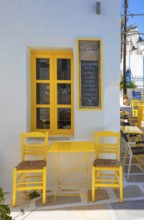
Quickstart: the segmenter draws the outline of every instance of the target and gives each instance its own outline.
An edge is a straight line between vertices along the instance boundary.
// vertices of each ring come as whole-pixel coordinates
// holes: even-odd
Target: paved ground
[[[28,194],[20,193],[18,195],[17,207],[12,209],[12,216],[18,220],[46,220],[44,219],[53,220],[144,220],[144,173],[142,168],[138,165],[136,160],[133,160],[132,165],[132,169],[129,181],[126,180],[127,165],[123,173],[124,175],[123,179],[124,193],[124,201],[121,205],[119,202],[119,194],[117,190],[115,191],[112,189],[105,189],[97,191],[97,201],[94,203],[91,202],[91,193],[89,190],[89,203],[86,202],[86,198],[83,195],[83,188],[76,189],[77,196],[74,197],[70,196],[61,196],[57,197],[56,205],[54,205],[53,200],[53,192],[47,192],[47,204],[44,206],[41,205],[41,197],[36,198],[31,200],[28,198]],[[11,202],[11,196],[9,192],[6,196],[6,202],[10,204]],[[19,215],[20,208],[24,208],[26,214],[22,215]],[[67,191],[64,192],[67,194]]]

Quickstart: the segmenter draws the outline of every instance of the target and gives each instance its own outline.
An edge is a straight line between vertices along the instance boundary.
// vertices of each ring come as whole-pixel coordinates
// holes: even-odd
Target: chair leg
[[[96,201],[95,200],[95,168],[96,167],[92,166],[92,202]]]
[[[122,168],[122,164],[119,168],[119,176],[120,180],[119,178],[120,184],[119,182],[120,186],[120,201],[122,204],[123,200],[123,181]]]
[[[43,172],[43,184],[42,197],[42,204],[45,204],[46,202],[46,167],[44,167]]]
[[[95,171],[95,176],[96,180],[100,180],[100,171]],[[97,190],[101,189],[99,188],[101,187],[97,187]]]
[[[12,197],[12,206],[15,207],[16,205],[16,176],[17,178],[16,172],[16,168],[14,168],[13,173],[13,184]]]

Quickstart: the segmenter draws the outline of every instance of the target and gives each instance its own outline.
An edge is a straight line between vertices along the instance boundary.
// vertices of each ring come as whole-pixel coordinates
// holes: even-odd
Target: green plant
[[[4,197],[4,193],[2,188],[0,186],[0,220],[15,220],[19,215],[24,214],[24,209],[20,209],[20,211],[14,219],[12,219],[11,212],[10,208],[8,204],[4,204],[4,199],[5,201]]]
[[[11,211],[9,205],[4,204],[4,193],[2,188],[0,188],[0,220],[12,220],[12,218],[10,214],[11,214]]]
[[[126,83],[126,88],[131,88],[135,89],[137,86],[134,81],[130,81],[130,83]],[[120,90],[124,89],[123,88],[123,81],[121,79],[120,84]]]

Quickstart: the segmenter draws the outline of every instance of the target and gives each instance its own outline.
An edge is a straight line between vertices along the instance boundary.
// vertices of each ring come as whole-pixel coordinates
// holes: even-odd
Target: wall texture
[[[82,0],[63,0],[59,1],[55,0],[45,0],[41,1],[37,0],[1,0],[0,5],[0,27],[1,31],[0,38],[0,73],[1,77],[0,84],[0,104],[1,102],[0,112],[1,123],[0,130],[0,171],[1,169],[0,185],[6,189],[10,190],[12,183],[12,170],[14,166],[21,159],[20,154],[20,132],[29,130],[30,106],[29,100],[30,96],[30,87],[29,83],[30,73],[30,65],[29,54],[30,50],[35,48],[40,49],[59,49],[72,48],[74,52],[74,98],[74,115],[75,133],[74,138],[84,139],[93,139],[93,131],[101,129],[110,129],[119,130],[119,95],[120,37],[120,0],[101,0],[102,7],[100,15],[96,15],[95,10],[96,0],[90,0],[86,1]],[[102,39],[102,100],[103,110],[95,111],[80,111],[77,106],[78,100],[76,62],[76,38],[98,38]],[[51,156],[48,162],[49,169],[49,173],[53,173],[54,165],[54,156]],[[49,180],[48,184],[52,185],[54,176],[50,174]]]

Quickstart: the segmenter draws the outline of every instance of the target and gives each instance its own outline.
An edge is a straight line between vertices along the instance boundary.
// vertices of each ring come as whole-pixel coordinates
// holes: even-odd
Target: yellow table
[[[120,116],[129,116],[129,112],[127,111],[125,111],[121,110],[120,112]]]
[[[60,180],[59,173],[59,153],[85,153],[85,168],[81,169],[78,169],[77,166],[79,164],[75,164],[74,167],[71,168],[65,177],[69,175],[71,173],[76,170],[84,170],[86,173],[86,183],[85,181],[86,190],[87,202],[88,200],[88,153],[93,152],[95,152],[94,142],[53,142],[50,146],[48,153],[56,153],[56,182],[54,196],[54,203],[56,202],[57,190],[57,186],[59,186],[62,184],[62,180]],[[62,196],[64,195],[65,197],[65,194],[59,194]]]
[[[135,126],[120,126],[120,127],[124,133],[128,135],[129,139],[130,138],[130,134],[134,134],[139,135],[143,134],[143,132],[139,127]],[[141,140],[141,135],[140,138]]]
[[[130,134],[143,134],[143,131],[139,128],[136,126],[122,126],[120,127],[123,131],[123,132],[129,135]]]

